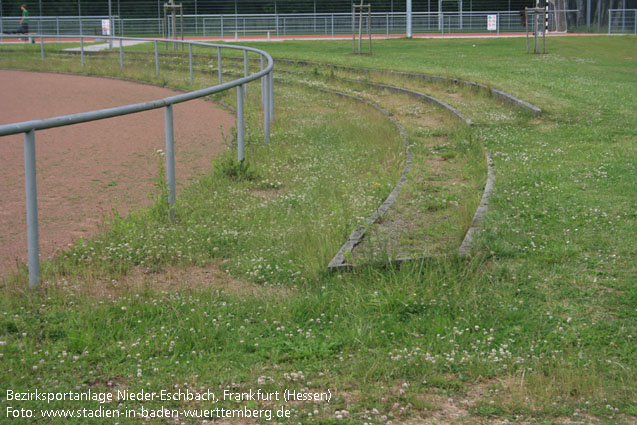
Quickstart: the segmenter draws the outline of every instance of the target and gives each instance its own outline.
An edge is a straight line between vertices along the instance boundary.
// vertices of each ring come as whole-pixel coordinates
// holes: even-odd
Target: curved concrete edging
[[[385,109],[379,105],[363,98],[342,92],[285,81],[278,81],[291,85],[298,85],[330,94],[352,99],[366,104],[376,109],[389,118],[398,129],[400,134],[406,145],[406,163],[400,178],[390,194],[379,208],[365,221],[365,225],[361,225],[352,232],[346,241],[327,266],[330,271],[350,270],[358,266],[347,263],[347,253],[351,253],[356,246],[361,242],[366,232],[366,226],[370,226],[383,216],[393,204],[407,179],[407,175],[412,167],[412,157],[408,135],[404,127]],[[469,254],[469,250],[473,241],[473,236],[481,224],[488,209],[488,201],[494,186],[495,178],[495,168],[489,150],[485,146],[485,156],[488,168],[488,174],[481,200],[472,220],[470,227],[467,231],[458,250],[458,255],[465,256]],[[405,92],[415,97],[420,97],[422,93],[393,86],[389,86],[373,83],[350,80],[354,82],[361,83],[398,92]],[[442,255],[411,257],[401,257],[390,260],[391,263],[398,264],[413,261],[420,261],[447,256]],[[467,119],[453,107],[444,108],[469,125],[471,125],[471,120]],[[437,101],[444,102],[429,95],[422,95]],[[453,110],[457,111],[459,115],[455,114]]]
[[[284,59],[276,59],[275,61],[293,64],[298,64],[306,66],[317,66],[328,67],[350,71],[382,73],[390,75],[401,76],[409,78],[416,78],[434,82],[450,83],[470,87],[477,88],[486,92],[503,102],[527,111],[534,115],[540,115],[542,111],[540,108],[509,93],[502,90],[490,87],[484,84],[456,78],[426,74],[398,71],[369,68],[355,67],[322,63],[309,61],[299,61]]]
[[[351,253],[356,246],[361,242],[366,232],[366,227],[373,224],[386,213],[395,201],[402,187],[406,183],[408,173],[412,167],[412,159],[409,140],[405,128],[385,109],[379,105],[357,96],[323,88],[307,86],[296,82],[301,86],[314,89],[322,92],[356,100],[377,109],[394,123],[406,144],[406,164],[399,180],[390,194],[380,207],[365,221],[365,225],[361,225],[353,231],[328,265],[328,270],[335,271],[350,270],[358,266],[347,263],[347,253]],[[488,167],[488,174],[481,200],[472,220],[470,227],[466,232],[458,252],[460,256],[467,256],[473,240],[473,234],[477,231],[483,220],[488,208],[488,201],[494,186],[495,176],[495,171],[492,158],[487,148],[485,146],[485,156]],[[412,261],[423,261],[427,259],[447,256],[443,255],[396,258],[390,260],[391,263],[400,264]],[[400,88],[392,86],[386,86],[374,83],[364,82],[366,84],[396,91],[401,92]],[[419,92],[409,90],[413,96],[419,97]],[[470,125],[471,121],[466,118],[465,122]],[[448,112],[453,113],[450,109],[445,108]],[[287,81],[286,84],[295,84]]]
[[[361,84],[386,90],[398,93],[402,93],[420,100],[424,100],[428,103],[433,104],[447,110],[457,118],[470,126],[472,125],[472,121],[463,115],[459,110],[445,102],[432,96],[413,90],[390,85],[376,83],[360,80],[356,80],[337,77],[334,77],[336,80],[349,83]],[[305,73],[286,70],[280,70],[277,72],[284,73],[299,74],[303,75]]]
[[[458,109],[441,100],[426,94],[414,90],[388,85],[354,80],[342,79],[344,81],[361,83],[367,85],[399,93],[403,93],[415,98],[424,100],[429,103],[434,104],[445,109],[457,118],[470,126],[472,125],[472,121],[461,113]]]
[[[379,105],[359,97],[340,92],[322,88],[315,88],[316,90],[346,98],[349,98],[366,104],[376,109],[391,120],[398,130],[406,146],[406,156],[404,169],[399,180],[387,198],[375,212],[365,221],[365,225],[361,225],[352,232],[345,243],[329,263],[328,270],[339,270],[352,268],[352,264],[347,264],[347,253],[352,252],[355,246],[359,244],[364,236],[366,231],[366,226],[371,225],[384,215],[395,201],[402,187],[407,180],[407,175],[412,167],[412,158],[409,139],[405,128],[386,110]]]
[[[495,178],[495,171],[492,158],[490,152],[485,147],[485,155],[488,167],[488,174],[482,197],[479,205],[475,213],[470,226],[466,233],[462,243],[458,250],[458,255],[463,256],[468,255],[473,241],[473,236],[480,226],[483,221],[488,209],[488,202],[494,186]]]

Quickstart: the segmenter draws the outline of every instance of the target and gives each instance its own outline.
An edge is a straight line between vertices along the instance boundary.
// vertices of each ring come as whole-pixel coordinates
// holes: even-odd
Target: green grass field
[[[169,391],[282,391],[331,392],[330,402],[165,401],[105,403],[104,408],[137,409],[241,408],[289,409],[290,418],[273,418],[271,422],[311,424],[412,424],[581,423],[628,424],[637,423],[637,307],[635,230],[637,190],[637,37],[549,37],[546,55],[526,55],[524,39],[426,40],[375,41],[373,57],[350,56],[351,42],[313,42],[252,43],[274,57],[459,77],[503,89],[542,108],[539,118],[504,105],[479,92],[450,85],[424,83],[371,73],[331,72],[325,67],[277,63],[276,116],[270,147],[263,146],[257,86],[250,87],[247,155],[252,173],[235,177],[231,148],[210,173],[179,194],[178,221],[169,221],[159,187],[157,207],[126,217],[110,217],[108,230],[91,241],[80,241],[56,259],[43,263],[44,284],[38,292],[27,292],[24,269],[2,280],[0,288],[0,423],[70,423],[62,419],[40,418],[39,409],[99,408],[98,402],[8,400],[7,390],[64,392]],[[411,140],[415,169],[388,221],[405,222],[414,230],[397,236],[412,250],[428,251],[433,246],[448,256],[394,267],[362,267],[348,273],[329,273],[324,269],[351,231],[376,209],[397,181],[404,163],[404,146],[392,122],[372,108],[310,89],[322,87],[358,95],[385,107],[404,125]],[[484,176],[483,147],[492,153],[497,174],[489,211],[469,260],[453,255],[474,208]],[[87,72],[130,77],[181,88],[189,85],[177,58],[164,66],[160,80],[146,72],[143,56],[128,70],[120,71],[117,54],[111,57],[87,57]],[[446,100],[475,122],[470,130],[432,106],[341,81],[338,76],[410,87]],[[41,68],[79,72],[79,65],[52,53],[50,62],[39,62],[39,46],[25,47],[19,56],[2,52],[0,67]],[[215,65],[199,59],[196,85],[206,85]],[[8,407],[36,409],[35,419],[11,419]],[[207,423],[183,416],[179,419],[149,419],[149,423]],[[110,418],[75,420],[71,423],[114,423]],[[230,419],[223,423],[268,423],[262,419]],[[219,98],[230,104],[235,97],[234,91]],[[118,419],[118,423],[147,423],[138,419]],[[228,63],[228,72],[240,72],[240,65]],[[383,229],[371,229],[378,239]]]

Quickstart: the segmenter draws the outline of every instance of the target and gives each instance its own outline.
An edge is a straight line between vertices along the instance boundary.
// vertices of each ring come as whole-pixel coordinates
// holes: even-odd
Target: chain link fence
[[[352,13],[318,13],[316,14],[302,14],[184,15],[184,35],[188,37],[201,37],[220,38],[229,40],[248,38],[311,36],[326,38],[352,35]],[[414,34],[437,34],[444,35],[521,33],[525,32],[525,22],[524,15],[517,11],[498,11],[464,12],[414,12],[412,18],[412,30]],[[76,17],[30,17],[30,32],[56,37],[72,34],[80,34],[86,36],[102,36],[102,21],[108,20],[108,16]],[[123,18],[113,16],[113,36],[166,36],[163,19],[155,18]],[[370,28],[373,35],[388,37],[406,34],[406,13],[376,12],[371,14]],[[636,15],[626,15],[622,21],[613,10],[613,31],[630,27],[631,33]],[[569,10],[549,14],[549,31],[565,31],[556,27],[556,15],[574,17],[577,11]],[[9,31],[18,27],[20,18],[3,18],[0,24],[0,28]],[[488,29],[488,16],[496,16],[496,28]],[[363,16],[363,28],[367,27],[368,16]]]

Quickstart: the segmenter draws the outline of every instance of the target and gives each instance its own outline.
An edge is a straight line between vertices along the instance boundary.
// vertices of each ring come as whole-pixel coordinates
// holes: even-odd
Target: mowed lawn
[[[414,40],[375,41],[373,57],[349,57],[350,42],[253,43],[275,57],[435,74],[467,79],[503,89],[542,108],[539,118],[517,110],[508,114],[484,112],[470,136],[491,150],[496,168],[495,190],[471,259],[448,258],[386,268],[365,267],[352,273],[333,274],[322,271],[339,239],[346,237],[355,220],[331,234],[328,228],[347,221],[347,214],[362,215],[389,191],[389,185],[348,206],[346,200],[324,202],[329,211],[300,215],[307,207],[302,188],[312,187],[313,196],[346,198],[348,188],[325,190],[321,145],[332,148],[326,156],[336,172],[348,173],[337,152],[344,139],[360,139],[347,150],[351,155],[376,133],[391,134],[391,126],[382,124],[374,133],[364,126],[348,132],[346,124],[355,115],[382,122],[380,115],[292,88],[280,88],[279,113],[272,142],[276,155],[253,143],[257,182],[224,180],[232,195],[261,196],[267,204],[272,196],[255,190],[282,190],[276,214],[257,215],[256,207],[240,206],[241,218],[227,212],[215,216],[221,227],[225,219],[251,242],[245,246],[231,234],[206,253],[203,209],[220,189],[218,172],[185,194],[184,220],[172,224],[151,211],[147,220],[158,220],[179,251],[194,245],[191,261],[166,254],[148,271],[130,260],[117,274],[118,258],[108,258],[109,246],[118,240],[144,239],[139,217],[118,220],[106,242],[77,246],[69,252],[92,257],[90,266],[68,256],[39,292],[18,290],[13,280],[0,287],[0,423],[18,423],[8,418],[6,408],[83,408],[80,402],[7,401],[7,390],[68,392],[163,391],[257,391],[297,390],[332,394],[330,401],[260,402],[151,401],[142,404],[149,409],[244,407],[290,410],[290,418],[278,422],[310,424],[531,423],[635,423],[637,419],[637,281],[635,248],[637,191],[637,36],[549,37],[546,55],[526,55],[524,39]],[[356,193],[363,193],[367,176],[364,166],[356,175]],[[273,224],[284,238],[261,234],[263,223]],[[141,402],[124,401],[108,408],[139,409]],[[397,158],[382,182],[395,177],[401,161]],[[62,419],[38,418],[21,422],[70,423]],[[301,158],[295,148],[306,143],[312,148]],[[263,419],[233,419],[229,423],[268,422]],[[312,175],[312,186],[307,185],[295,172]],[[104,419],[84,419],[73,423],[113,423]],[[401,149],[397,138],[387,143],[387,149]],[[317,123],[311,116],[324,117],[331,123]],[[204,423],[180,416],[180,423]],[[338,108],[347,108],[349,115],[333,113]],[[119,423],[147,422],[137,417]],[[304,111],[293,110],[298,100]],[[161,246],[163,236],[151,242]]]

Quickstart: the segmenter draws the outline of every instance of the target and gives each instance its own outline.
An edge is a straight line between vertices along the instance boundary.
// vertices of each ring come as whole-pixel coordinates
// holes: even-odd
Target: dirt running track
[[[107,215],[115,208],[123,215],[135,207],[149,206],[153,201],[147,194],[158,192],[153,182],[157,180],[159,157],[156,150],[165,150],[164,111],[160,109],[132,115],[36,132],[37,175],[41,258],[47,258],[77,239],[94,235]],[[169,89],[105,78],[0,70],[0,124],[53,117],[163,98],[176,93]],[[210,159],[225,149],[222,133],[229,134],[235,118],[211,102],[196,100],[174,106],[176,169],[178,188],[210,168]],[[0,137],[0,277],[15,268],[16,262],[27,259],[23,135]]]

